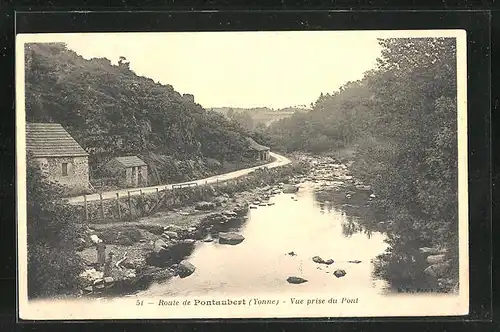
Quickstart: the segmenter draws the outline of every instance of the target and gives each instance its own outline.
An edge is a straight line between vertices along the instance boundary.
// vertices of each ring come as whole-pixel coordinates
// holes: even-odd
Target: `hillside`
[[[120,58],[119,65],[113,65],[109,59],[103,58],[87,60],[69,49],[62,43],[38,43],[25,45],[26,65],[26,117],[29,122],[60,122],[70,133],[90,154],[89,160],[93,177],[101,176],[99,170],[103,164],[113,156],[136,154],[144,158],[152,171],[152,183],[183,180],[216,173],[246,162],[243,153],[248,144],[244,138],[243,130],[237,123],[229,121],[221,114],[203,109],[200,105],[196,104],[192,95],[182,95],[174,90],[171,85],[163,85],[145,77],[138,76],[131,70],[125,58]]]

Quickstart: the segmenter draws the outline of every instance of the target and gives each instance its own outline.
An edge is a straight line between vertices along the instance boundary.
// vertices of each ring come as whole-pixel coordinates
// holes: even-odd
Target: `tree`
[[[130,67],[130,62],[128,61],[127,60],[124,56],[120,56],[118,62],[119,67],[123,67],[127,69],[131,68]]]
[[[381,198],[379,208],[394,222],[392,227],[391,249],[384,258],[390,266],[398,263],[400,257],[412,258],[420,246],[446,247],[455,259],[458,251],[458,229],[456,111],[456,51],[455,40],[451,38],[423,38],[419,39],[389,39],[379,41],[383,48],[378,71],[367,79],[374,93],[373,104],[375,115],[371,131],[372,140],[365,143],[359,151],[355,167],[357,174],[374,185]],[[409,275],[415,273],[414,264],[406,267]],[[458,260],[454,259],[452,264],[455,275],[458,268]]]
[[[392,220],[389,238],[390,250],[382,259],[385,264],[385,273],[392,280],[409,276],[415,280],[415,276],[423,271],[416,264],[410,263],[418,254],[418,248],[425,246],[445,247],[451,255],[454,278],[458,269],[457,159],[456,88],[456,47],[454,38],[398,38],[379,40],[382,49],[377,68],[366,72],[362,80],[347,83],[331,94],[321,94],[310,112],[283,119],[270,125],[268,131],[274,143],[290,150],[304,150],[319,153],[337,149],[341,147],[356,147],[357,152],[353,168],[354,175],[372,186],[377,193],[376,208],[385,221]]]
[[[82,271],[83,264],[76,252],[75,244],[82,231],[80,226],[75,218],[78,214],[77,210],[57,202],[62,192],[60,187],[50,183],[40,172],[38,165],[28,155],[27,164],[27,215],[28,269],[28,294],[29,298],[50,296],[67,293],[72,293],[76,290],[78,274]]]

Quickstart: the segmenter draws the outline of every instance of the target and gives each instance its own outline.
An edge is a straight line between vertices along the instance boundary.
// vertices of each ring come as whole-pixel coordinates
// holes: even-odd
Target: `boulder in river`
[[[337,269],[339,270],[335,270],[333,274],[338,278],[344,277],[346,275],[346,271],[341,269]]]
[[[325,260],[318,256],[315,256],[311,259],[316,263],[321,264],[325,264],[330,265],[334,263],[334,261],[333,259],[329,259],[325,261]]]
[[[362,262],[358,260],[349,260],[348,263],[357,264]]]
[[[286,184],[288,185],[284,185],[283,189],[283,193],[295,193],[300,189],[297,186],[293,185]]]
[[[233,232],[229,232],[225,233],[221,232],[219,234],[219,243],[222,244],[236,245],[240,243],[244,240],[244,237],[241,235]]]
[[[287,278],[287,282],[293,284],[301,284],[306,282],[309,281],[305,279],[300,277],[292,276]]]
[[[325,262],[324,261],[321,257],[317,256],[315,256],[311,259],[316,263],[317,263],[321,264]]]
[[[182,244],[188,245],[192,245],[197,241],[193,239],[184,239],[183,241],[182,239]]]
[[[192,264],[189,262],[185,260],[184,260],[180,262],[177,267],[177,272],[179,276],[179,277],[184,278],[192,274],[196,269],[196,267]]]

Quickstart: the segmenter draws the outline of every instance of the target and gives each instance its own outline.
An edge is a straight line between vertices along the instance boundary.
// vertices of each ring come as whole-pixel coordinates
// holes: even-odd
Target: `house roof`
[[[26,150],[30,151],[35,157],[63,157],[88,156],[88,154],[60,124],[54,123],[26,123]]]
[[[250,149],[252,150],[259,151],[263,151],[270,150],[270,148],[268,147],[257,143],[256,141],[249,137],[247,137],[247,141],[248,141],[250,145]]]
[[[120,163],[120,164],[126,168],[133,167],[143,166],[147,166],[147,164],[142,160],[136,156],[126,156],[122,157],[117,157],[114,159]]]

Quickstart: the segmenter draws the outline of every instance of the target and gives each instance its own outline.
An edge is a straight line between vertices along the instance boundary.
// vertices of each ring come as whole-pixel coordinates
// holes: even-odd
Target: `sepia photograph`
[[[361,31],[301,31],[18,34],[16,41],[16,81],[18,296],[20,318],[30,320],[263,318],[454,316],[469,314],[467,146],[467,73],[466,34],[464,30]]]

